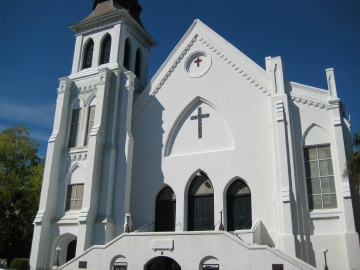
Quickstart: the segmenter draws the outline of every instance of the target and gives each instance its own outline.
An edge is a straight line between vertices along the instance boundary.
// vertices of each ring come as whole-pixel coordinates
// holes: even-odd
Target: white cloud
[[[13,121],[26,124],[24,125],[30,124],[37,125],[42,127],[51,128],[53,121],[55,106],[54,104],[43,104],[39,105],[35,104],[22,104],[9,100],[0,100],[0,118],[9,121]],[[0,125],[0,129],[3,125]]]

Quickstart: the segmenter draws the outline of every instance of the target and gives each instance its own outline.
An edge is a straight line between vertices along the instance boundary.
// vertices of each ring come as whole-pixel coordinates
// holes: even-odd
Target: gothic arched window
[[[94,43],[92,39],[90,39],[86,44],[84,49],[83,60],[82,69],[90,68],[92,65],[93,54],[94,48]]]
[[[227,230],[230,231],[248,229],[252,228],[251,200],[251,193],[249,187],[245,183],[245,181],[237,180],[231,184],[227,192]]]
[[[214,190],[211,182],[205,174],[198,174],[194,179],[190,187],[188,195],[188,231],[193,231],[214,230]]]
[[[111,45],[112,39],[110,35],[108,34],[107,33],[104,39],[103,38],[100,54],[100,65],[104,64],[109,63],[110,59]]]
[[[126,39],[125,43],[124,54],[123,65],[128,71],[130,68],[130,61],[131,57],[130,56],[131,52],[131,48],[129,39]]]
[[[136,56],[135,69],[135,76],[136,74],[137,78],[140,78],[141,76],[141,72],[142,58],[142,54],[140,48],[138,48],[136,52]]]
[[[170,187],[164,187],[159,193],[156,200],[155,221],[155,231],[174,231],[175,229],[175,225],[176,203],[176,199],[175,195],[173,191]]]

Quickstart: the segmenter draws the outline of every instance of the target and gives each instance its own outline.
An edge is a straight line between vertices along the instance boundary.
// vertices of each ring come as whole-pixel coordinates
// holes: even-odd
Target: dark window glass
[[[130,43],[128,39],[126,39],[125,43],[124,56],[123,65],[128,71],[130,68]]]
[[[236,180],[235,182],[231,184],[227,192],[227,227],[228,231],[250,229],[252,226],[251,198],[250,189],[244,182],[240,180]]]
[[[92,39],[89,41],[88,41],[85,47],[84,51],[84,55],[82,69],[90,68],[92,65],[93,54],[94,48],[94,43]]]
[[[176,206],[176,200],[175,195],[172,189],[168,187],[164,187],[160,192],[157,197],[156,203],[155,220],[155,231],[174,231],[175,229]]]
[[[136,60],[135,71],[135,75],[138,77],[136,78],[140,78],[141,74],[141,67],[142,57],[140,48],[139,48],[136,53]]]
[[[111,45],[112,40],[110,35],[108,33],[107,35],[104,39],[102,43],[100,58],[100,65],[102,64],[109,63],[110,59]]]
[[[214,230],[214,192],[213,187],[211,182],[206,175],[201,174],[201,175],[196,176],[191,185],[189,190],[188,201],[188,230],[191,231]]]
[[[68,146],[69,148],[73,148],[77,146],[78,141],[79,129],[80,125],[80,121],[81,109],[76,109],[72,111],[72,115],[70,128],[70,132]]]

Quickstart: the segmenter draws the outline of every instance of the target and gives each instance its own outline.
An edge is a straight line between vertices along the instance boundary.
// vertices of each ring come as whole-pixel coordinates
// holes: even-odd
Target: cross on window
[[[202,114],[202,109],[200,106],[198,109],[198,115],[196,116],[192,116],[191,115],[190,120],[198,120],[198,138],[201,139],[202,137],[202,119],[204,118],[208,118],[209,116],[209,114]]]
[[[202,62],[202,59],[198,58],[193,62],[197,64],[197,67],[200,67],[200,63]]]

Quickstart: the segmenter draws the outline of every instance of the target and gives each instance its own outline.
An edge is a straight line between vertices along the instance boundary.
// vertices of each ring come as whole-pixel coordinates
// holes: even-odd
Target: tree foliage
[[[353,183],[354,186],[356,190],[360,191],[360,130],[358,133],[354,133],[353,140],[354,151],[349,157],[347,161],[347,166],[346,170],[345,175],[347,175]]]
[[[3,130],[0,134],[0,258],[6,258],[9,264],[13,258],[20,257],[29,257],[30,253],[33,230],[32,223],[35,217],[38,207],[44,166],[44,162],[37,154],[38,142],[30,138],[29,129],[21,126]]]

